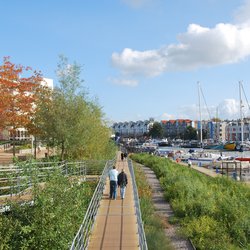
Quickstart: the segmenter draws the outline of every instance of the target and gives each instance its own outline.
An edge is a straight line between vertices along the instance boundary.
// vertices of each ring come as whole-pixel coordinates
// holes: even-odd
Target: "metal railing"
[[[99,179],[99,176],[101,176],[106,161],[91,161],[71,162],[63,161],[61,162],[38,162],[32,163],[28,162],[23,164],[20,166],[13,166],[9,168],[0,169],[0,196],[10,196],[19,195],[27,188],[33,186],[33,181],[39,182],[43,182],[49,179],[53,172],[60,171],[63,175],[68,176],[82,176],[82,181],[86,181],[87,175],[90,175],[92,179]]]
[[[96,188],[91,200],[83,221],[71,245],[70,250],[81,250],[86,249],[89,241],[89,237],[91,232],[92,227],[93,227],[98,208],[99,208],[100,202],[102,198],[105,185],[109,170],[111,169],[114,164],[114,160],[109,160],[111,161],[107,161],[105,167],[99,180],[99,182]]]
[[[133,188],[134,198],[136,213],[138,228],[139,242],[139,246],[141,250],[146,250],[148,249],[146,239],[143,223],[141,215],[140,204],[138,192],[135,177],[134,172],[133,165],[131,160],[128,160],[128,166],[130,171]]]

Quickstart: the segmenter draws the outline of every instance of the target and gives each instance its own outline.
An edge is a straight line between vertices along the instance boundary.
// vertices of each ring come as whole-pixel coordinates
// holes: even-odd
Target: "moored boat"
[[[245,161],[248,162],[246,161],[250,162],[250,157],[236,157],[235,160],[241,161]]]
[[[228,150],[232,151],[236,150],[236,143],[234,142],[228,142],[226,143],[225,143],[223,148],[226,150]]]

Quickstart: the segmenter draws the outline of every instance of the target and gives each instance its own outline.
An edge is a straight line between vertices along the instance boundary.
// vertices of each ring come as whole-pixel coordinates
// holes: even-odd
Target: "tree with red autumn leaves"
[[[35,111],[36,103],[39,99],[44,88],[41,84],[42,80],[42,76],[40,72],[34,71],[29,67],[25,67],[21,65],[17,65],[11,62],[9,57],[4,57],[2,66],[0,64],[0,128],[4,128],[9,130],[11,134],[13,141],[13,154],[15,157],[15,137],[17,128],[25,128],[29,127],[30,123]]]

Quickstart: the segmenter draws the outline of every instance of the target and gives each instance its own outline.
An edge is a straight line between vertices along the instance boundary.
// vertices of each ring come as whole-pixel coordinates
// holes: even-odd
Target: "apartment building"
[[[153,120],[146,120],[144,121],[140,121],[132,122],[134,121],[126,122],[122,122],[114,123],[112,126],[112,128],[115,134],[118,134],[123,137],[140,137],[148,133],[150,129],[153,125]]]

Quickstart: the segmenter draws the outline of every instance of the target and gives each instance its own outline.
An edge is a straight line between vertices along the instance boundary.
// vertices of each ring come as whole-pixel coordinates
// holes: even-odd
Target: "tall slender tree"
[[[104,121],[104,116],[100,107],[96,101],[90,100],[86,91],[83,87],[83,81],[81,78],[81,67],[76,63],[70,64],[67,59],[61,55],[57,70],[59,85],[54,90],[52,96],[51,101],[44,105],[38,107],[37,119],[40,123],[39,127],[43,127],[43,138],[47,140],[47,142],[57,147],[60,151],[61,159],[69,158],[80,159],[94,159],[103,158],[113,151],[113,147],[110,140],[109,140],[111,133]]]

